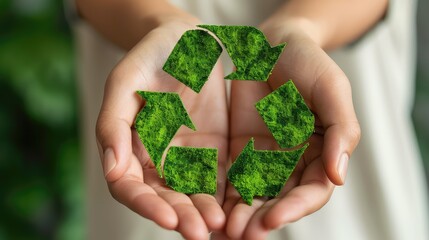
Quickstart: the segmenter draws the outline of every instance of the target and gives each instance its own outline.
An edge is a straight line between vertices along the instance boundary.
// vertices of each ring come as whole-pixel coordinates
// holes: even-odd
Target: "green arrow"
[[[164,166],[164,172],[166,183],[167,185],[176,191],[188,194],[205,193],[215,195],[217,183],[216,181],[217,171],[217,148],[207,148],[179,147],[170,147],[167,153]]]
[[[138,114],[135,121],[135,126],[140,139],[144,145],[157,170],[159,175],[162,177],[162,173],[161,162],[163,153],[182,124],[194,130],[196,130],[178,94],[174,93],[149,92],[145,91],[136,91],[142,98],[146,100],[146,104]]]
[[[268,78],[286,44],[281,44],[275,47],[271,47],[263,33],[255,27],[247,26],[228,26],[206,25],[199,25],[197,26],[208,30],[216,35],[224,45],[236,68],[236,71],[226,76],[225,79],[236,80],[244,80],[267,81]]]
[[[292,151],[279,151],[257,150],[254,149],[254,139],[252,138],[237,158],[228,172],[228,179],[236,189],[247,204],[252,206],[253,196],[263,196],[274,197],[278,195],[289,177],[293,171],[295,167],[308,145],[307,144],[299,149]]]
[[[298,91],[292,81],[289,81],[256,103],[256,108],[281,148],[291,148],[299,145],[308,139],[312,134],[314,130],[314,125],[315,119],[313,114],[307,106],[303,98]]]
[[[222,49],[218,42],[208,33],[202,30],[189,30],[183,34],[169,56],[163,67],[163,70],[196,92],[199,93],[201,89],[207,80],[222,51]]]

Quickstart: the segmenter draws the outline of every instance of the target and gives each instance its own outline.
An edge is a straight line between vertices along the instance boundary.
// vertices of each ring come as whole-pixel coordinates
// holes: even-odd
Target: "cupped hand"
[[[168,229],[173,229],[179,232],[187,239],[207,239],[209,231],[217,231],[224,227],[225,215],[221,207],[224,199],[225,185],[225,169],[228,151],[228,122],[225,83],[222,68],[219,62],[214,68],[209,78],[199,95],[163,71],[162,67],[173,48],[182,34],[196,26],[183,23],[168,23],[153,30],[144,37],[120,62],[111,73],[106,83],[103,102],[97,123],[96,132],[98,145],[106,179],[110,192],[114,198],[138,214],[155,222],[162,227]],[[144,105],[144,101],[136,94],[137,90],[164,92],[175,92],[179,94],[197,129],[196,133],[182,126],[170,145],[179,146],[210,147],[218,149],[218,186],[216,195],[201,194],[187,195],[174,191],[165,185],[164,179],[160,178],[143,145],[140,141],[133,126],[136,115]]]
[[[226,236],[217,238],[248,239],[265,239],[271,230],[280,228],[320,209],[330,198],[335,186],[344,184],[347,170],[348,161],[360,138],[360,128],[353,108],[351,88],[348,79],[342,71],[328,55],[307,35],[298,29],[286,32],[283,28],[271,29],[262,27],[261,30],[266,34],[272,46],[283,42],[288,43],[267,83],[233,81],[231,91],[230,140],[231,159],[235,160],[251,137],[255,138],[255,149],[275,149],[279,147],[253,105],[291,78],[316,117],[315,132],[308,140],[310,144],[291,176],[279,195],[274,199],[256,198],[251,206],[244,203],[238,193],[230,183],[227,186],[224,210],[227,216]]]

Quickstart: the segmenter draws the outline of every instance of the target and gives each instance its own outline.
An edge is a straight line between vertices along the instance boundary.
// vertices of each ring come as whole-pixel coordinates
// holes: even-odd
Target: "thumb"
[[[358,122],[354,121],[355,122],[348,122],[336,124],[329,127],[326,129],[324,137],[324,145],[322,154],[322,158],[324,163],[325,170],[329,178],[334,184],[339,185],[343,185],[345,182],[349,159],[353,151],[356,147],[359,141],[360,137],[360,128]]]
[[[112,182],[118,180],[125,172],[129,166],[132,153],[131,132],[130,124],[124,120],[119,119],[108,112],[101,110],[97,123],[96,130],[97,141],[105,177],[108,182]]]
[[[344,184],[349,160],[360,139],[360,127],[354,109],[352,98],[352,90],[348,79],[338,66],[332,62],[333,70],[329,71],[319,77],[318,81],[314,85],[312,95],[312,99],[316,112],[325,131],[324,136],[324,144],[321,157],[324,163],[324,167],[327,174],[332,183],[339,185]]]
[[[105,177],[108,182],[116,181],[124,174],[130,165],[132,154],[132,136],[131,127],[133,124],[134,118],[140,108],[142,101],[135,92],[135,87],[123,80],[130,78],[127,75],[122,73],[118,75],[118,71],[113,71],[106,83],[103,104],[100,111],[96,127],[96,136]]]

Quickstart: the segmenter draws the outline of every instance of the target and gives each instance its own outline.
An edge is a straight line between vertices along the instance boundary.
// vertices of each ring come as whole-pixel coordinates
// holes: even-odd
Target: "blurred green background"
[[[76,90],[74,52],[71,30],[65,19],[61,0],[0,0],[0,187],[0,239],[84,239],[83,169],[80,154],[78,123],[78,96]],[[416,101],[413,117],[426,166],[426,172],[429,173],[429,80],[429,19],[426,13],[429,8],[429,0],[423,0],[419,2],[418,29],[419,51],[416,75]]]
[[[84,239],[83,179],[82,160],[80,156],[78,129],[78,117],[73,40],[70,28],[65,20],[62,0],[0,0],[0,180],[0,239]]]
[[[412,115],[420,148],[425,166],[426,178],[429,183],[429,14],[428,16],[429,8],[429,0],[420,0],[418,4],[419,4],[417,11],[417,56],[416,79],[415,78],[416,84],[415,102]]]

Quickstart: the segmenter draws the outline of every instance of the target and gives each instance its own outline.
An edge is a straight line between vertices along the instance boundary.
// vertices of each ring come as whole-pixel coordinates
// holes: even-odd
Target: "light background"
[[[76,89],[73,37],[64,16],[62,1],[58,0],[0,0],[0,239],[84,239],[83,173],[79,139],[79,96]],[[418,62],[416,68],[416,79],[409,79],[416,82],[416,100],[412,116],[414,121],[427,175],[429,175],[429,15],[429,0],[420,0],[417,19],[418,41]]]

